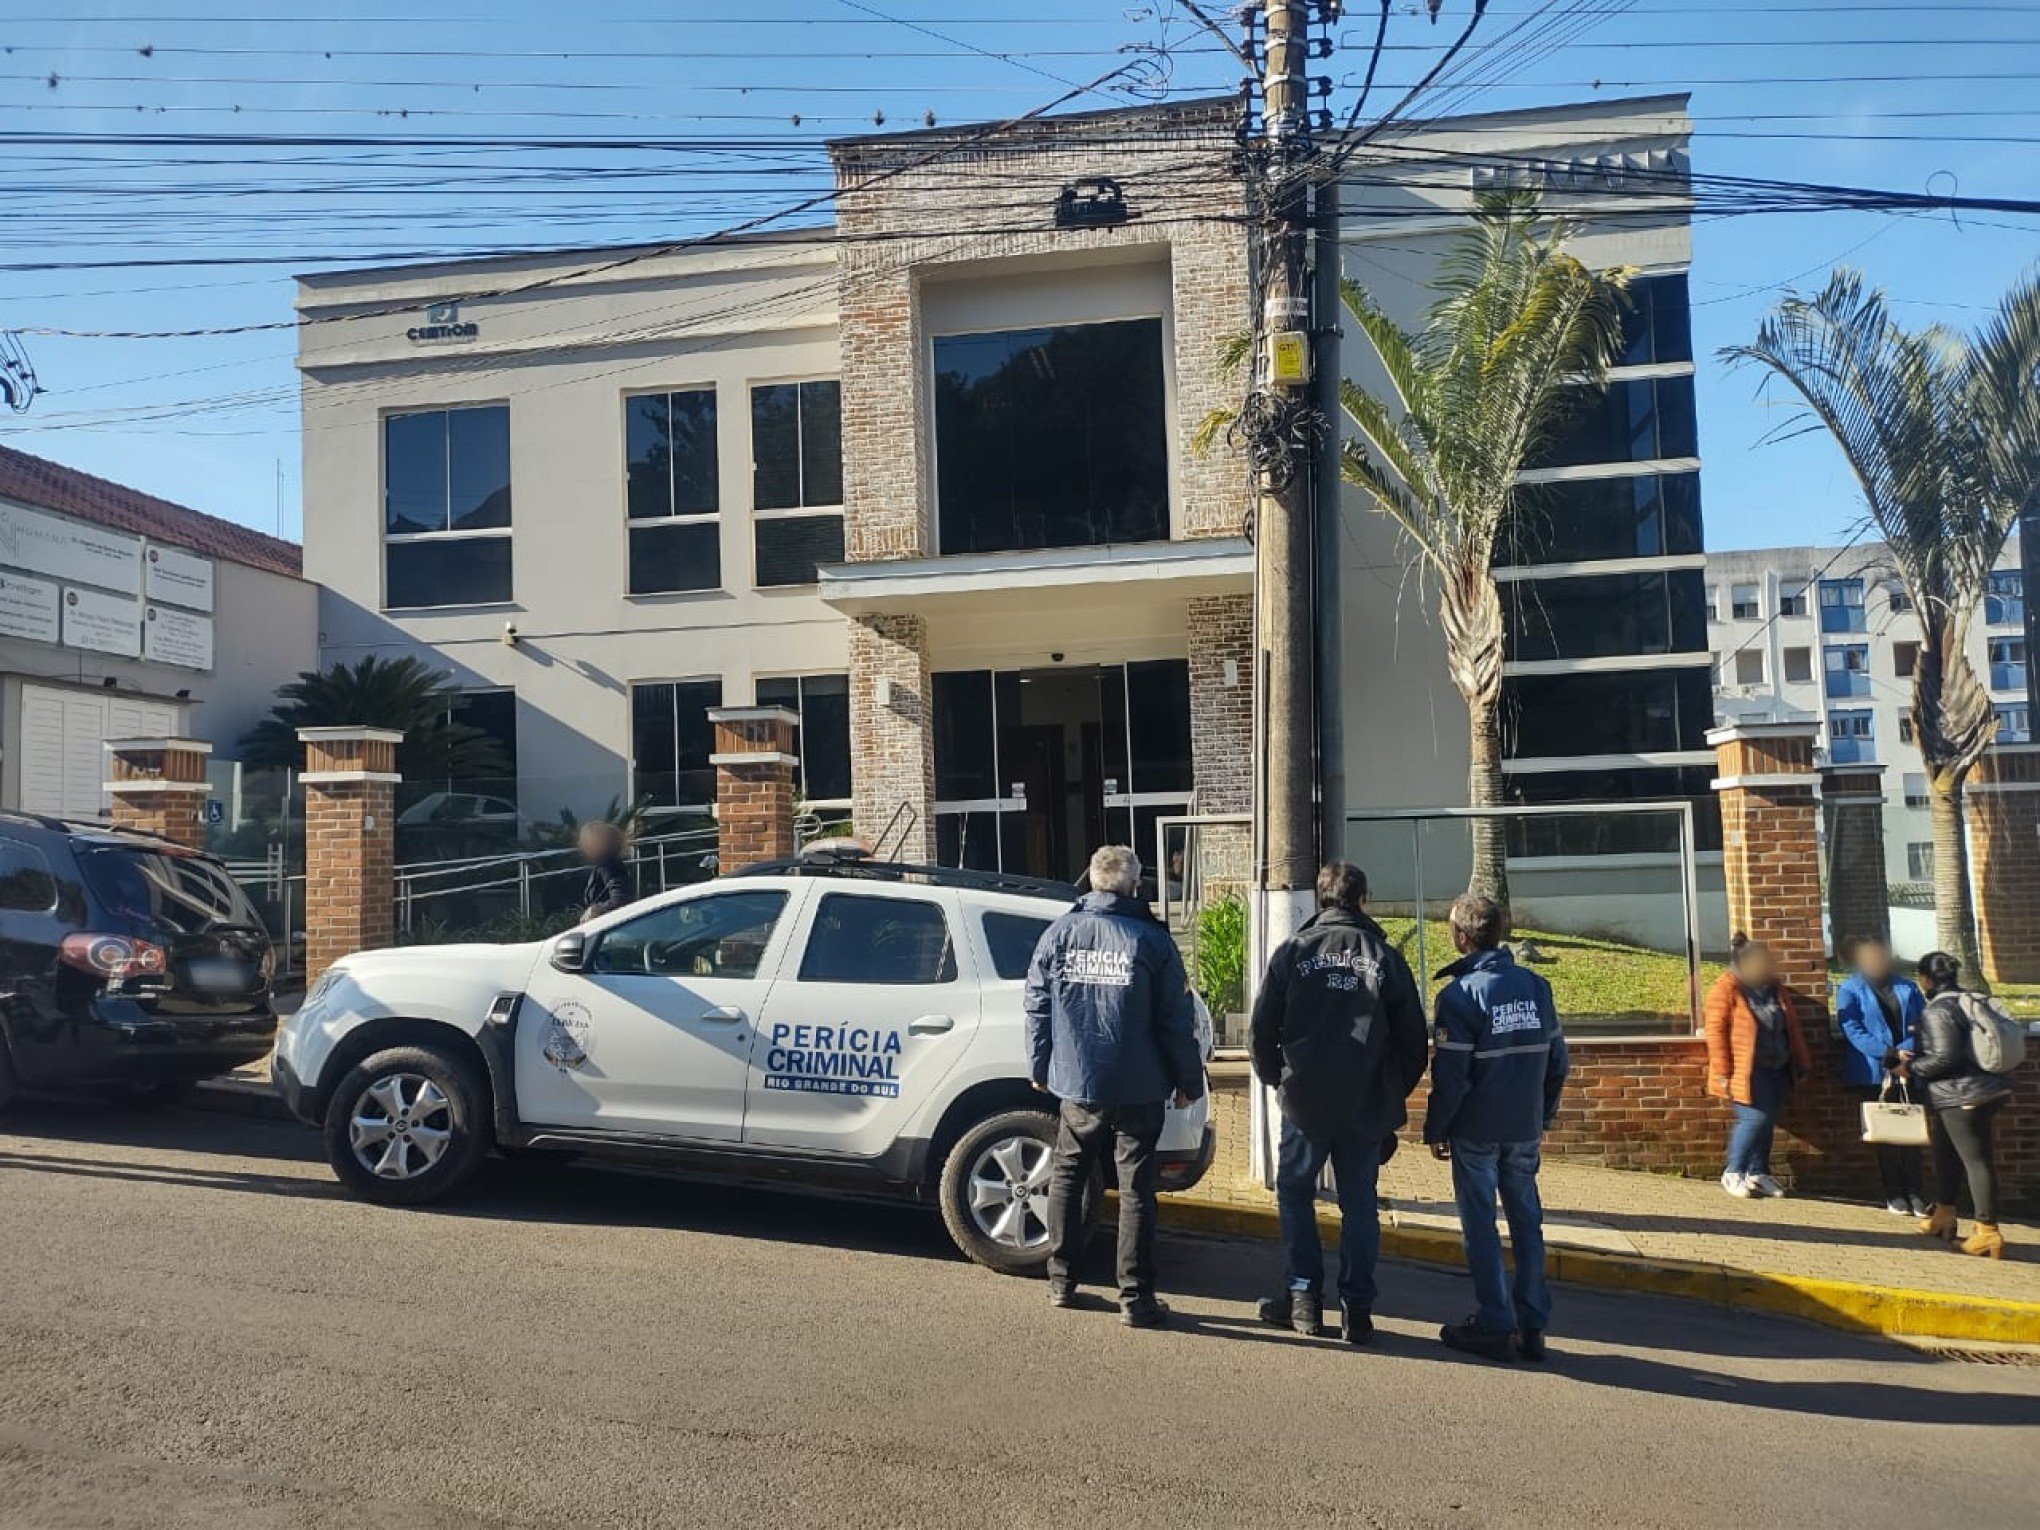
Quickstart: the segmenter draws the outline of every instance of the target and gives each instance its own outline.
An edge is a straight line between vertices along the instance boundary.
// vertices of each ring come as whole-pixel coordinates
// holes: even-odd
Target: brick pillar
[[[395,937],[394,843],[396,770],[395,749],[404,736],[400,731],[365,727],[308,727],[297,730],[305,751],[306,883],[305,905],[306,981],[311,984],[335,961],[355,951],[391,945]]]
[[[210,793],[206,770],[212,744],[181,738],[135,738],[105,741],[110,766],[104,788],[112,796],[112,818],[116,825],[198,849],[204,848],[203,805]]]
[[[1838,956],[1852,938],[1873,938],[1888,945],[1890,935],[1889,900],[1883,818],[1884,799],[1882,781],[1885,767],[1879,764],[1828,765],[1821,769],[1821,797],[1826,845],[1829,926]]]
[[[1250,813],[1254,789],[1253,596],[1245,594],[1192,598],[1186,612],[1194,799],[1194,812],[1201,814]],[[1199,830],[1197,868],[1208,894],[1225,886],[1239,891],[1249,885],[1251,870],[1251,828],[1215,826]],[[1154,854],[1152,844],[1135,847],[1145,861]]]
[[[1988,750],[1966,781],[1964,798],[1974,903],[1978,924],[1979,954],[1985,976],[1991,983],[2040,983],[2040,744],[1997,744]]]
[[[1817,726],[1811,723],[1750,723],[1731,724],[1708,732],[1707,741],[1716,749],[1719,776],[1712,784],[1720,796],[1730,928],[1773,947],[1782,979],[1824,1008],[1827,994],[1826,944],[1823,934],[1816,792],[1818,779],[1812,759]]]
[[[719,874],[727,876],[764,862],[789,859],[796,853],[794,829],[797,757],[792,748],[798,716],[787,708],[775,706],[712,708],[707,715],[714,728],[714,750],[710,760],[715,769]]]
[[[933,717],[926,620],[912,615],[864,615],[851,619],[849,648],[854,827],[875,849],[903,803],[911,820],[904,838],[883,846],[896,860],[932,864],[935,855]]]

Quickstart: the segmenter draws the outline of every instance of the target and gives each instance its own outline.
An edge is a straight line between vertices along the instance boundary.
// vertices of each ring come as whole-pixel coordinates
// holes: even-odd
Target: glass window
[[[1739,649],[1734,656],[1734,683],[1744,686],[1761,686],[1765,680],[1765,655],[1761,649]]]
[[[2001,743],[2025,743],[2031,741],[2030,712],[2027,704],[2000,704],[1994,708],[1998,724],[1997,741]]]
[[[1664,378],[1616,379],[1603,392],[1584,396],[1559,430],[1525,460],[1528,469],[1698,456],[1697,423],[1693,377],[1681,376]]]
[[[1509,676],[1504,682],[1502,704],[1504,734],[1509,756],[1516,759],[1705,749],[1704,734],[1713,722],[1712,676],[1708,668],[1697,665],[1690,669]]]
[[[1907,847],[1908,876],[1915,882],[1932,881],[1934,873],[1934,847],[1932,841],[1922,842],[1908,842]]]
[[[1831,697],[1869,696],[1870,692],[1869,653],[1867,645],[1830,645],[1824,649],[1825,693]]]
[[[1895,614],[1911,613],[1915,608],[1909,592],[1900,584],[1888,585],[1886,591],[1889,610]]]
[[[2027,644],[2023,638],[1991,638],[1988,647],[1990,689],[2024,691],[2027,685]]]
[[[1628,304],[1624,315],[1622,348],[1618,365],[1642,365],[1693,360],[1688,283],[1686,273],[1632,279],[1628,289]]]
[[[819,902],[799,972],[801,982],[902,985],[948,984],[958,977],[955,953],[944,912],[938,904],[922,900],[829,892]]]
[[[1808,585],[1804,580],[1785,583],[1781,587],[1778,614],[1782,617],[1805,617],[1808,613]]]
[[[626,510],[629,542],[628,591],[634,595],[720,589],[719,484],[716,393],[710,388],[626,397],[624,403],[626,422]]]
[[[1917,668],[1921,647],[1918,642],[1900,641],[1893,644],[1893,666],[1895,677],[1903,679],[1912,678]]]
[[[844,561],[844,524],[841,512],[812,516],[775,516],[754,522],[755,583],[761,588],[816,584],[819,566]]]
[[[706,809],[715,801],[714,771],[709,759],[713,751],[713,729],[705,713],[723,703],[720,679],[694,681],[635,683],[631,686],[633,794],[649,797],[655,806]]]
[[[1720,620],[1719,593],[1718,587],[1710,584],[1705,586],[1703,605],[1707,621],[1716,623]]]
[[[145,921],[180,932],[201,933],[224,926],[262,930],[262,922],[235,879],[216,861],[190,855],[111,846],[85,850],[78,857],[84,880],[108,915]]]
[[[1139,319],[1058,328],[940,337],[934,341],[939,549],[944,554],[1155,541],[1170,535],[1163,337],[1160,319]]]
[[[720,525],[712,518],[695,522],[673,521],[657,524],[636,524],[629,527],[629,593],[633,595],[719,590],[722,585],[720,562]]]
[[[1988,625],[2021,625],[2024,621],[2024,576],[2021,570],[2002,570],[1991,573],[1985,601],[1986,621]]]
[[[809,807],[824,804],[847,804],[851,796],[848,676],[837,674],[796,677],[761,678],[756,682],[755,693],[758,704],[784,706],[798,714],[794,751],[800,758],[799,790]]]
[[[1505,779],[1508,800],[1523,804],[1685,800],[1693,803],[1695,848],[1704,851],[1721,849],[1722,840],[1718,798],[1710,784],[1715,772],[1711,766],[1691,766],[1511,774]],[[1677,853],[1678,825],[1670,815],[1599,814],[1540,817],[1509,820],[1509,854],[1523,856],[1575,856]]]
[[[941,672],[932,676],[935,734],[933,747],[936,770],[935,794],[938,801],[972,801],[1003,796],[997,777],[992,673],[988,671]]]
[[[1514,580],[1502,584],[1510,661],[1697,651],[1706,645],[1705,621],[1706,595],[1698,569],[1673,572]]]
[[[1812,652],[1811,647],[1786,647],[1782,652],[1784,679],[1789,683],[1811,683],[1813,679]]]
[[[1821,615],[1821,631],[1826,632],[1860,632],[1866,630],[1864,611],[1864,585],[1861,579],[1819,581],[1818,592]]]
[[[1930,805],[1929,787],[1927,777],[1920,773],[1905,773],[1902,778],[1904,804],[1910,808],[1924,808]]]
[[[1738,584],[1731,587],[1731,617],[1737,620],[1762,620],[1761,593],[1759,587],[1752,584]]]
[[[840,385],[836,380],[761,385],[751,389],[754,510],[773,510],[842,505]]]
[[[1900,742],[1907,744],[1913,744],[1916,740],[1914,723],[1910,714],[1901,714],[1898,720],[1898,734]]]
[[[1021,980],[1026,977],[1035,951],[1051,924],[1051,920],[990,911],[982,915],[982,924],[997,977],[1006,981]]]
[[[46,858],[34,847],[9,839],[0,839],[0,909],[29,912],[48,912],[54,910],[57,900],[57,884]]]
[[[1519,485],[1497,543],[1496,562],[1507,566],[1605,558],[1692,554],[1702,551],[1699,480],[1697,472],[1569,480]]]
[[[587,964],[590,972],[686,978],[754,979],[788,895],[779,890],[748,890],[700,896],[671,903],[603,932]]]
[[[1829,759],[1836,764],[1862,763],[1875,760],[1874,715],[1866,710],[1831,711],[1827,718]]]
[[[511,599],[511,481],[508,407],[495,405],[388,415],[383,419],[383,474],[385,517],[385,605],[388,610],[504,602]]]
[[[1121,789],[1141,793],[1193,790],[1188,660],[1160,660],[1126,664],[1127,720],[1131,754],[1131,780]],[[1103,689],[1111,691],[1113,677],[1107,669]]]

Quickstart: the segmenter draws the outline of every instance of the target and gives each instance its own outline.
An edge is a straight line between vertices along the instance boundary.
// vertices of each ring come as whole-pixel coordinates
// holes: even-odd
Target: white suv
[[[385,1204],[425,1204],[459,1188],[491,1148],[608,1157],[695,1173],[934,1201],[959,1248],[982,1265],[1019,1274],[1043,1267],[1053,1102],[1029,1086],[1020,998],[1038,937],[1075,897],[1069,886],[980,873],[821,859],[774,866],[646,899],[540,944],[395,948],[355,954],[327,970],[278,1032],[274,1083],[295,1114],[322,1129],[331,1165],[353,1193]],[[1169,1113],[1161,1142],[1162,1188],[1184,1190],[1202,1178],[1214,1150],[1206,1099]],[[1199,1034],[1209,1055],[1210,1017],[1199,1001]]]

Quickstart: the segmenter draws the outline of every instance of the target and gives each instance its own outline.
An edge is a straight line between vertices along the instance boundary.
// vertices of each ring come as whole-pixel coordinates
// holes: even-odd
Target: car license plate
[[[247,970],[242,964],[229,960],[195,960],[190,963],[188,970],[193,985],[202,990],[218,992],[239,991],[247,987]]]

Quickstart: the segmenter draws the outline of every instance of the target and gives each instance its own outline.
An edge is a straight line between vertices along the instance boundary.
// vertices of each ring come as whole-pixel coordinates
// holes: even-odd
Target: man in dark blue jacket
[[[1449,920],[1460,959],[1439,975],[1451,979],[1436,1000],[1432,1084],[1423,1136],[1436,1159],[1450,1160],[1466,1255],[1478,1302],[1477,1314],[1440,1332],[1447,1346],[1493,1359],[1542,1359],[1550,1309],[1538,1188],[1541,1136],[1554,1117],[1570,1062],[1550,987],[1543,978],[1519,966],[1501,943],[1507,932],[1506,914],[1492,899],[1467,893],[1453,903]],[[1499,1191],[1516,1261],[1513,1289],[1505,1265],[1495,1218]]]
[[[1155,1298],[1153,1252],[1156,1217],[1157,1146],[1169,1102],[1181,1108],[1202,1095],[1205,1085],[1194,1007],[1182,959],[1169,933],[1137,896],[1142,866],[1131,848],[1107,845],[1089,863],[1090,891],[1044,933],[1030,965],[1024,998],[1025,1036],[1033,1085],[1061,1100],[1047,1214],[1051,1300],[1059,1307],[1075,1306],[1081,1252],[1088,1230],[1082,1204],[1090,1180],[1109,1147],[1116,1166],[1120,1200],[1117,1271],[1124,1322],[1139,1329],[1163,1326],[1168,1309]]]

